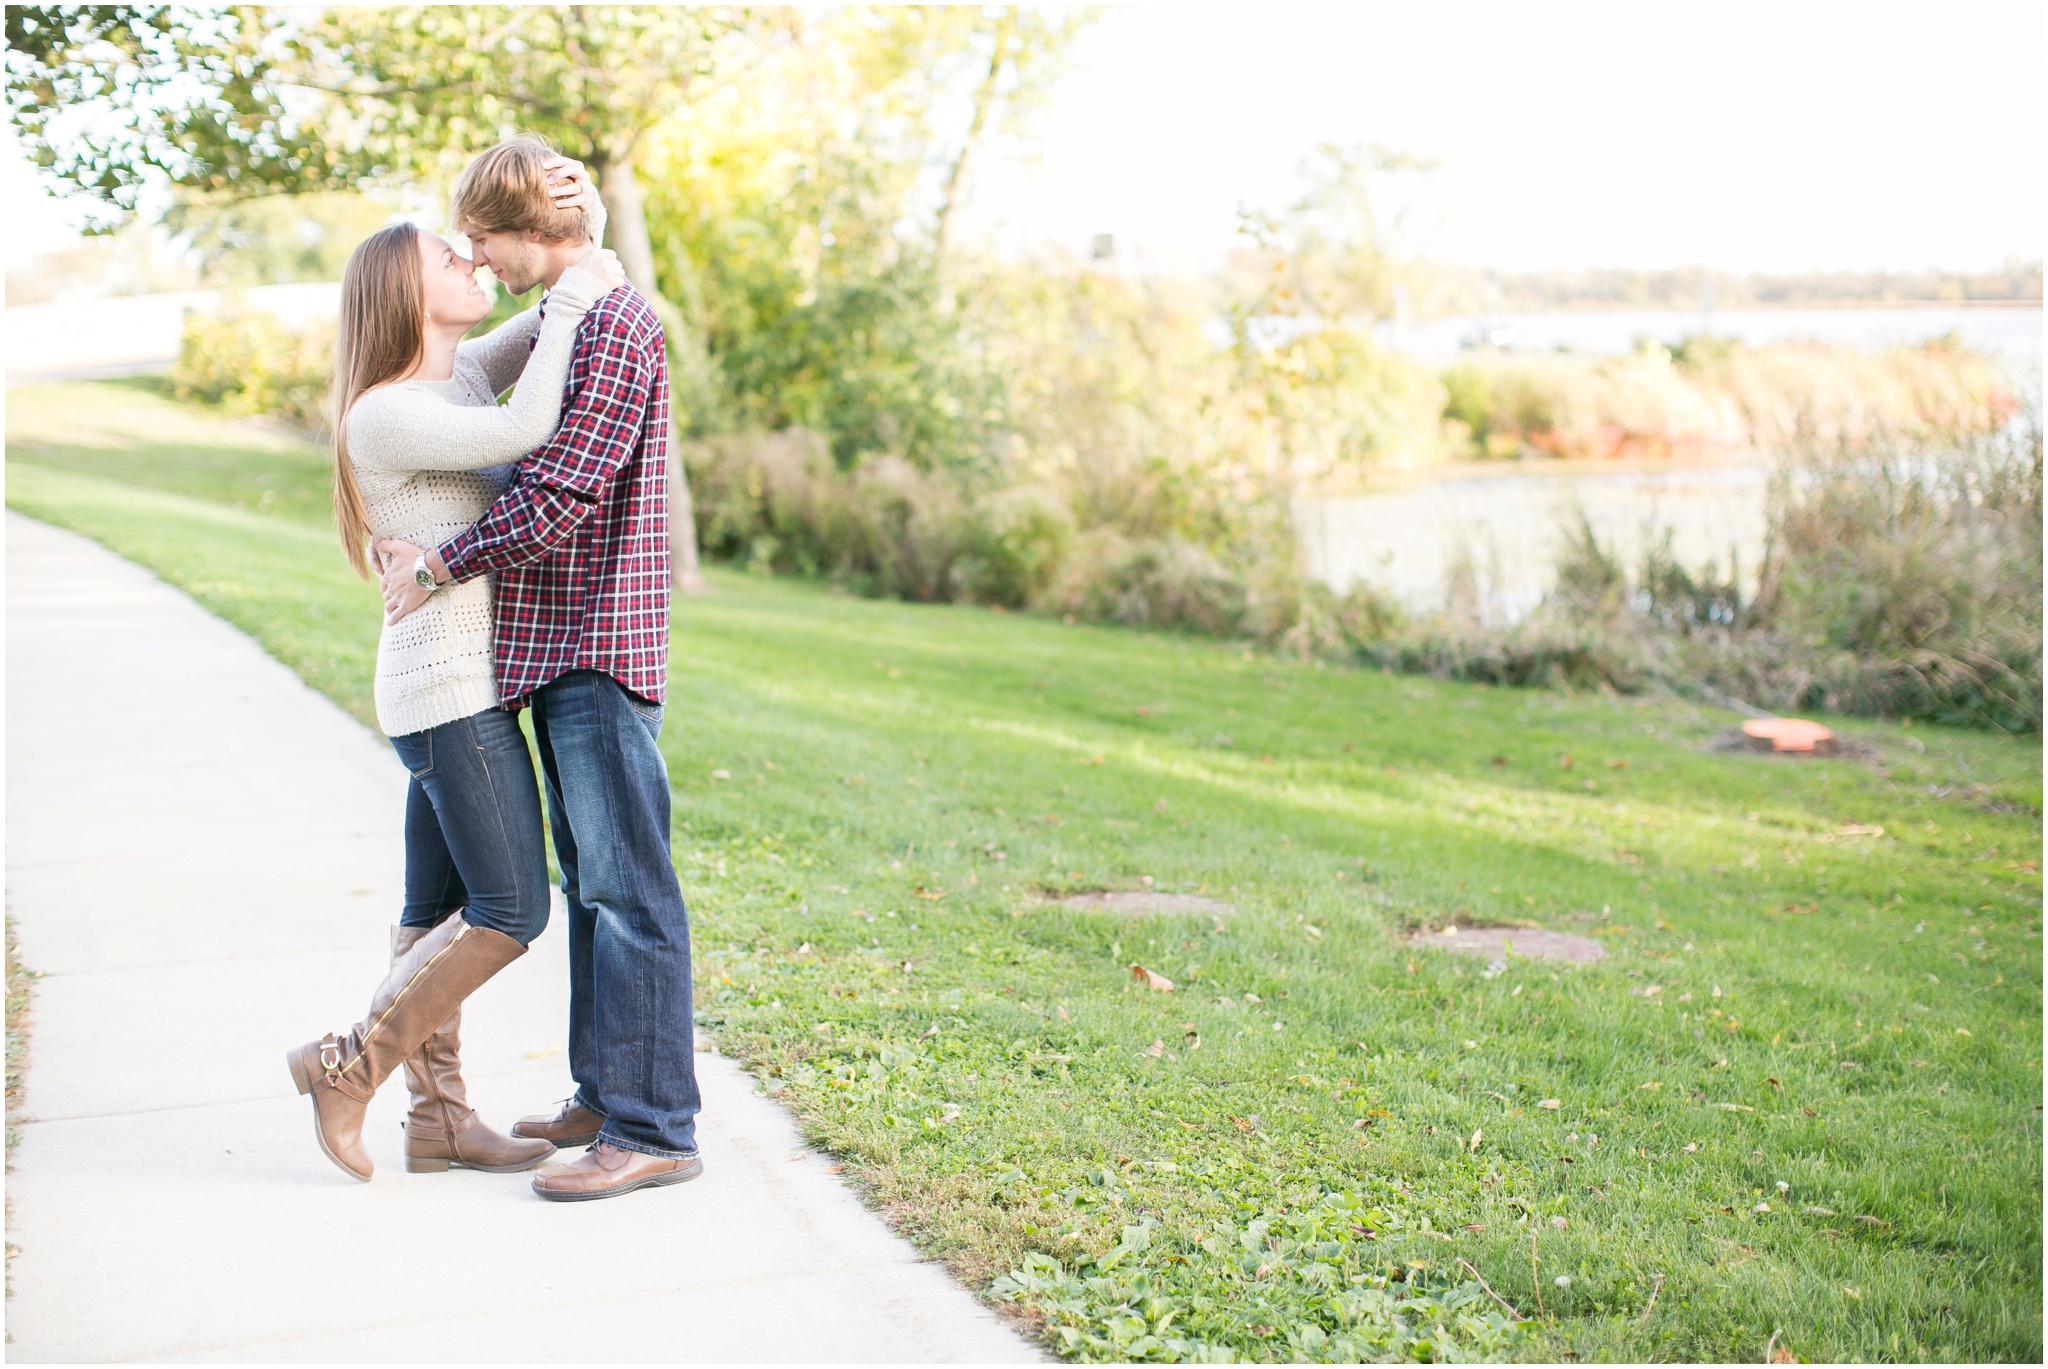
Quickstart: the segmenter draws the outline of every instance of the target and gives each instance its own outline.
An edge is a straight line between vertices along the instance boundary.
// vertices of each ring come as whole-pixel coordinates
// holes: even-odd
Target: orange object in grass
[[[1835,735],[1831,729],[1810,721],[1793,718],[1769,718],[1746,721],[1741,725],[1742,732],[1749,737],[1770,742],[1773,750],[1807,752],[1815,750],[1820,743],[1831,741]]]

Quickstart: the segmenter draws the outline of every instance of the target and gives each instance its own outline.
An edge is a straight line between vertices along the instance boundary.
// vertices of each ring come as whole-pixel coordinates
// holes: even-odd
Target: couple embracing
[[[387,973],[359,1024],[288,1053],[293,1081],[314,1103],[317,1140],[328,1158],[359,1181],[372,1178],[361,1127],[374,1090],[402,1068],[412,1095],[404,1141],[407,1170],[536,1171],[532,1189],[551,1201],[590,1201],[698,1175],[689,923],[670,851],[670,789],[658,741],[665,697],[671,572],[667,498],[668,387],[662,328],[600,241],[604,213],[580,166],[520,137],[477,156],[454,186],[451,220],[471,254],[403,222],[378,231],[356,249],[344,273],[335,383],[336,509],[344,546],[359,571],[381,577],[386,612],[374,682],[378,720],[407,769],[405,898]],[[540,797],[519,710],[529,711],[567,908],[571,976],[569,1056],[577,1091],[557,1108],[496,1133],[467,1106],[458,1053],[462,1002],[523,952],[547,925],[549,894]],[[473,274],[481,266],[515,294],[546,285],[544,302],[478,339],[464,339],[492,306]],[[573,1147],[589,1147],[569,1163],[546,1163]]]

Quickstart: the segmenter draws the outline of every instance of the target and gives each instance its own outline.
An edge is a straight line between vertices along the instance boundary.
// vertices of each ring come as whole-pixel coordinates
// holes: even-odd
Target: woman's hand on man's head
[[[599,197],[583,163],[575,159],[557,154],[543,162],[543,169],[549,176],[548,192],[556,208],[565,210],[580,209],[591,213],[599,208]]]

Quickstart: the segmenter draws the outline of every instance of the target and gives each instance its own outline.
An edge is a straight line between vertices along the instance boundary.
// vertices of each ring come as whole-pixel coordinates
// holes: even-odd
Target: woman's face
[[[492,300],[475,278],[473,262],[457,254],[448,242],[435,235],[422,233],[419,238],[422,261],[427,322],[433,326],[456,326],[465,330],[488,316]]]

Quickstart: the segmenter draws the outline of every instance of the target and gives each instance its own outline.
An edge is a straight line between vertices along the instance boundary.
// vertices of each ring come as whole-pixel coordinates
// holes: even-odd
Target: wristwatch
[[[413,574],[414,581],[424,590],[430,593],[438,587],[433,573],[428,566],[425,554],[421,553],[416,559]]]

